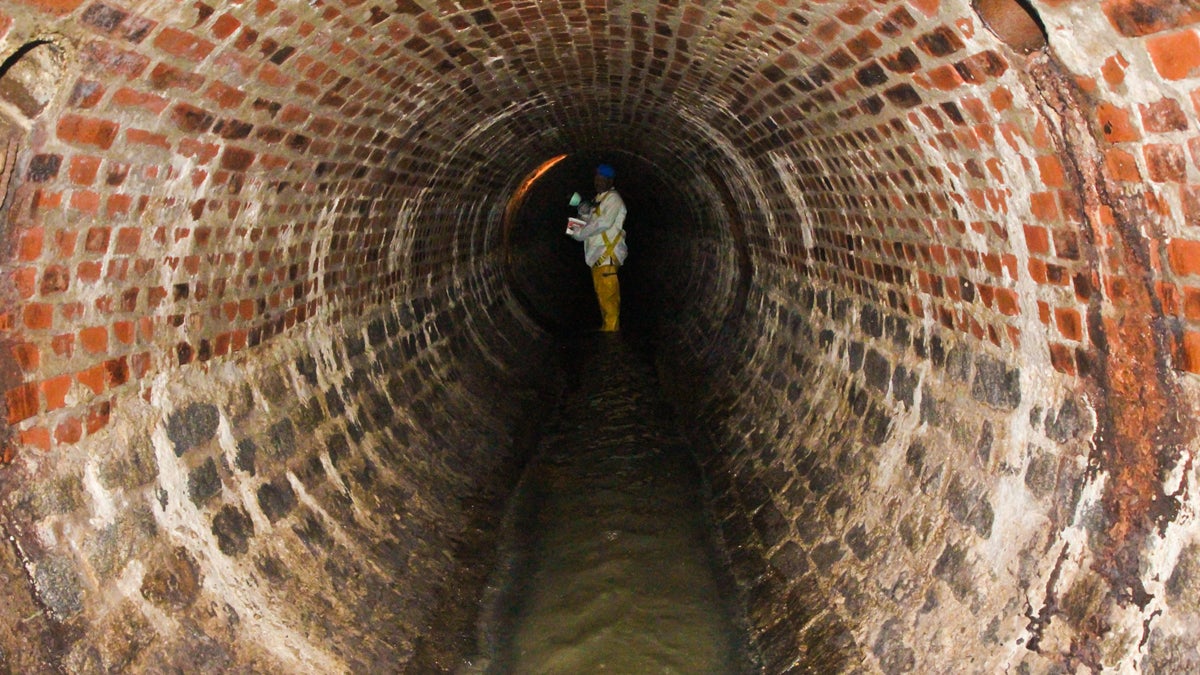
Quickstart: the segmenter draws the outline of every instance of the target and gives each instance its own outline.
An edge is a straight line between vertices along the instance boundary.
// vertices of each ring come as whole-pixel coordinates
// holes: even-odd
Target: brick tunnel
[[[623,275],[631,327],[652,343],[658,378],[696,453],[752,647],[766,672],[1200,672],[1200,547],[1194,458],[1200,365],[1200,6],[1193,0],[762,0],[544,0],[10,0],[0,3],[3,311],[0,356],[6,419],[0,475],[0,665],[13,672],[440,672],[460,664],[505,504],[563,379],[562,335],[595,320],[580,251],[560,233],[570,192],[587,186],[595,161],[612,162],[629,208],[630,261]]]

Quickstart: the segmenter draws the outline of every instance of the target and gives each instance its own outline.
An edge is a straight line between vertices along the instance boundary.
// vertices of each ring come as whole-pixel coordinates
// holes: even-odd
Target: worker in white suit
[[[611,165],[601,163],[596,169],[594,180],[596,195],[594,204],[584,203],[579,206],[579,214],[585,225],[569,229],[567,233],[575,239],[584,242],[585,261],[591,269],[594,286],[602,314],[602,332],[616,332],[619,328],[620,293],[617,268],[626,260],[627,248],[623,226],[626,215],[626,207],[621,197],[613,187],[615,171]]]

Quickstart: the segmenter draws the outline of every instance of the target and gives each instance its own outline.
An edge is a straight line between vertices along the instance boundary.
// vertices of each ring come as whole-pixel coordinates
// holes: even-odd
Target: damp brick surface
[[[509,200],[528,174],[556,155],[612,159],[631,208],[627,297],[650,310],[663,380],[699,454],[753,643],[768,672],[935,672],[953,661],[969,672],[1193,671],[1198,660],[1195,421],[1200,397],[1200,12],[1190,2],[1034,0],[1020,36],[1005,31],[1015,2],[957,0],[718,3],[279,0],[18,0],[0,5],[0,294],[0,392],[5,403],[0,475],[1,572],[14,606],[0,612],[0,663],[13,669],[140,670],[205,661],[215,670],[316,669],[333,673],[396,663],[417,673],[452,669],[462,656],[481,565],[531,428],[556,386],[558,351],[530,308],[561,303],[538,226],[512,220]]]

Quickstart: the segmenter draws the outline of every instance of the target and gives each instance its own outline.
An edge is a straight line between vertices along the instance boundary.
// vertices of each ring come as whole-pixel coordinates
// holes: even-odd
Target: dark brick
[[[272,524],[292,511],[298,502],[293,489],[286,478],[279,478],[272,482],[263,484],[257,492],[258,503],[264,514]]]
[[[961,49],[965,46],[952,29],[942,26],[918,38],[916,42],[917,46],[931,55],[937,57],[946,56]]]
[[[883,65],[894,72],[904,74],[913,72],[919,69],[921,65],[919,57],[910,49],[905,47],[893,55],[887,56],[882,58]]]
[[[885,83],[889,78],[881,66],[875,63],[869,65],[859,69],[856,74],[857,81],[865,87],[876,86]]]
[[[173,412],[167,419],[167,434],[173,445],[176,456],[181,456],[189,449],[210,441],[215,434],[219,423],[219,412],[216,406],[208,403],[193,403]]]
[[[899,619],[893,618],[883,624],[871,650],[879,660],[881,668],[886,675],[897,675],[909,672],[915,669],[915,652],[905,644],[903,639],[906,632]]]
[[[787,541],[777,549],[770,559],[770,565],[780,572],[785,577],[791,579],[798,579],[809,571],[810,565],[803,549],[795,541]]]
[[[992,448],[994,441],[994,433],[992,425],[989,421],[984,421],[981,427],[980,435],[976,443],[976,453],[980,460],[982,466],[987,467],[990,462]]]
[[[140,589],[141,593],[146,599],[165,610],[180,611],[192,605],[200,593],[202,577],[199,566],[189,552],[184,547],[177,547],[163,561],[161,565],[144,576]]]
[[[341,468],[342,463],[350,454],[351,448],[344,434],[340,433],[332,434],[327,442],[327,447],[331,463],[337,468]]]
[[[891,367],[886,358],[878,351],[874,349],[867,350],[864,366],[864,370],[867,385],[872,389],[881,394],[886,392],[891,376]]]
[[[953,380],[959,382],[968,382],[971,375],[971,356],[970,351],[965,345],[955,345],[946,355],[945,359],[947,375]]]
[[[126,17],[127,13],[100,3],[96,3],[89,7],[82,15],[83,22],[105,33],[109,33],[116,29]]]
[[[256,472],[256,459],[258,447],[253,440],[247,438],[238,441],[235,465],[239,470],[246,472],[253,476]]]
[[[903,403],[906,407],[911,408],[914,401],[915,391],[918,381],[917,375],[902,366],[897,366],[892,376],[892,389],[893,395],[897,401]]]
[[[217,540],[219,550],[226,555],[235,556],[246,553],[249,549],[249,540],[254,534],[253,522],[243,508],[231,505],[225,505],[214,517],[211,529]]]
[[[79,579],[75,571],[75,565],[70,559],[59,557],[46,557],[35,561],[32,574],[39,598],[53,617],[62,622],[82,610],[83,594]]]
[[[894,104],[902,108],[910,108],[922,103],[922,99],[912,86],[907,84],[901,84],[884,90],[883,95]]]
[[[866,531],[864,526],[860,524],[852,528],[846,534],[843,539],[846,544],[858,560],[863,561],[867,560],[875,550],[875,546],[866,535]]]
[[[976,360],[975,366],[976,370],[971,395],[977,401],[1002,410],[1012,410],[1018,406],[1021,398],[1020,373],[1019,369],[1010,369],[1002,362],[989,356],[983,355]]]
[[[44,182],[56,177],[60,169],[62,161],[62,156],[54,154],[40,154],[34,156],[30,161],[26,174],[26,180],[30,182]]]
[[[1090,431],[1091,427],[1091,422],[1087,413],[1074,398],[1068,398],[1061,405],[1053,418],[1046,420],[1046,432],[1048,437],[1057,442],[1061,443],[1082,438],[1085,432]]]
[[[878,308],[869,304],[862,307],[860,313],[860,326],[863,332],[872,337],[877,338],[883,336],[883,320]]]
[[[179,104],[171,110],[171,119],[183,133],[195,134],[207,132],[216,121],[213,115],[199,108],[186,104]]]
[[[843,559],[845,552],[839,541],[833,540],[821,544],[815,547],[812,552],[811,557],[820,574],[828,577],[832,569],[833,565]]]
[[[948,583],[955,595],[962,599],[971,591],[971,583],[965,566],[966,552],[962,547],[952,544],[946,544],[934,567],[933,573],[937,577]]]
[[[1059,463],[1056,457],[1043,451],[1035,450],[1028,464],[1024,478],[1024,482],[1034,496],[1038,498],[1044,498],[1051,495],[1057,483],[1058,467]]]
[[[188,476],[189,492],[189,497],[196,505],[201,506],[220,491],[222,485],[215,461],[210,457],[199,466],[192,470]]]
[[[334,542],[324,527],[312,514],[307,514],[299,524],[294,525],[292,529],[305,545],[315,553],[321,553],[321,549],[328,550],[332,549]]]
[[[291,420],[285,418],[271,426],[268,435],[268,444],[269,454],[276,458],[289,458],[295,454],[296,448],[296,436],[294,424]]]
[[[771,547],[776,543],[785,539],[789,533],[789,523],[773,502],[768,501],[754,514],[753,523],[765,545]]]
[[[848,364],[850,372],[858,372],[862,367],[864,359],[865,347],[863,343],[856,341],[851,341],[848,346]]]
[[[872,444],[877,446],[880,445],[887,439],[890,428],[890,416],[884,410],[877,406],[872,405],[869,413],[863,420],[863,430],[867,440]]]

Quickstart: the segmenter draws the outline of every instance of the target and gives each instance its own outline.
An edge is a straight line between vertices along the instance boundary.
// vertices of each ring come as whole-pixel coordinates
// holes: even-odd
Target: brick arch
[[[504,255],[503,206],[520,179],[550,155],[622,153],[673,198],[641,253],[655,262],[639,275],[658,304],[664,378],[689,417],[753,641],[772,673],[802,667],[934,670],[961,657],[980,670],[1094,667],[1184,669],[1195,664],[1192,432],[1187,424],[1200,370],[1200,276],[1197,13],[1178,3],[1109,0],[1090,13],[1074,2],[1033,2],[1049,43],[1026,56],[1000,42],[966,1],[713,3],[240,1],[23,0],[0,9],[0,46],[10,54],[36,34],[60,35],[74,47],[54,98],[30,126],[10,196],[4,248],[7,462],[0,479],[11,576],[44,609],[43,656],[68,669],[144,667],[207,652],[230,667],[431,667],[457,658],[479,574],[458,561],[491,532],[536,417],[555,389],[555,344],[517,300]],[[162,614],[205,630],[171,629],[131,642]]]

